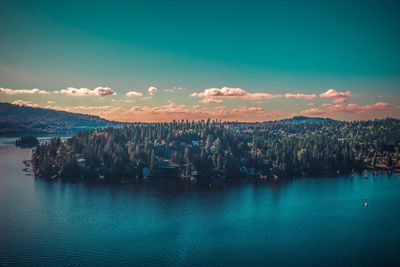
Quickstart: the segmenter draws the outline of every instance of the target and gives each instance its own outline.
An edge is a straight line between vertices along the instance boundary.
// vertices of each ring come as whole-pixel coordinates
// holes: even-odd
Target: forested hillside
[[[60,111],[49,109],[29,107],[15,105],[7,103],[0,103],[0,134],[10,134],[45,133],[49,133],[84,130],[109,126],[116,126],[118,123],[108,121],[97,116]]]
[[[38,176],[93,179],[103,178],[111,180],[117,180],[129,177],[194,177],[198,179],[239,178],[252,177],[264,179],[286,175],[337,172],[348,173],[366,168],[383,168],[392,169],[399,163],[400,129],[400,119],[385,119],[381,120],[348,122],[325,121],[310,123],[289,123],[274,122],[247,124],[213,122],[209,120],[202,122],[178,122],[127,126],[120,128],[110,128],[78,134],[64,142],[57,138],[36,148],[32,158],[33,165]]]

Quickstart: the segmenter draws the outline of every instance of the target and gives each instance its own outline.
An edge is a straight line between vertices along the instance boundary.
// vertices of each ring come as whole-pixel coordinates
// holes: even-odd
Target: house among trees
[[[286,123],[279,122],[253,123],[222,123],[217,121],[181,122],[142,124],[82,132],[64,141],[57,137],[37,146],[32,155],[32,162],[37,176],[50,177],[56,175],[62,178],[84,177],[82,179],[97,179],[101,175],[107,180],[116,181],[127,177],[150,178],[155,179],[189,177],[196,176],[198,181],[222,178],[233,179],[307,174],[320,172],[347,173],[368,168],[399,168],[400,120],[394,119],[346,122],[327,120],[310,123],[306,122]]]

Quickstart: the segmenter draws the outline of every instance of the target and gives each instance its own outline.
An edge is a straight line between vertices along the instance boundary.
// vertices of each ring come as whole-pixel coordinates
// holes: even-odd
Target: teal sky
[[[240,1],[202,1],[196,4],[189,1],[107,1],[3,1],[0,5],[0,88],[25,89],[37,88],[52,91],[70,87],[94,88],[100,86],[111,87],[118,95],[109,97],[89,97],[81,98],[65,96],[11,95],[1,94],[2,101],[11,102],[17,100],[31,101],[43,106],[46,101],[56,102],[62,107],[77,105],[116,105],[115,101],[123,101],[128,91],[142,92],[145,96],[148,86],[158,87],[158,92],[150,98],[133,100],[136,106],[161,106],[172,102],[181,105],[198,105],[199,98],[188,97],[191,93],[203,91],[208,88],[239,87],[252,93],[265,92],[272,94],[297,93],[318,94],[332,88],[338,91],[351,91],[353,96],[350,102],[360,105],[371,105],[377,102],[386,102],[393,107],[388,114],[398,115],[399,96],[400,76],[400,1]],[[257,106],[271,113],[280,107],[286,115],[306,109],[307,101],[298,101],[287,99],[270,100],[256,103],[235,99],[228,99],[224,101],[224,107]],[[356,118],[352,115],[336,114],[341,118]],[[124,108],[130,108],[131,103],[121,102]],[[319,105],[328,102],[318,99],[315,104]],[[172,87],[184,88],[167,93]]]

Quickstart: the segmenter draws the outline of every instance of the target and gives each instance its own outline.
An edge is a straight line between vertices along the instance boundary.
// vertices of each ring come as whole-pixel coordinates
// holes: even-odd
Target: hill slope
[[[329,122],[336,122],[336,120],[330,118],[314,117],[296,116],[295,117],[278,121],[278,122],[287,123],[312,123]]]
[[[120,123],[109,121],[93,115],[80,114],[54,110],[49,109],[20,106],[7,103],[0,103],[0,133],[3,134],[15,133],[13,134],[30,133],[45,133],[66,132],[84,130],[95,128],[100,128],[108,126],[118,126]]]

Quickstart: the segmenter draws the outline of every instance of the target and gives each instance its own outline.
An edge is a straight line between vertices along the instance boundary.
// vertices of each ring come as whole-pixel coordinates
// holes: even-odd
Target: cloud
[[[133,91],[131,91],[125,94],[128,96],[135,97],[139,97],[143,96],[143,94],[139,92]]]
[[[326,113],[326,111],[318,108],[312,108],[310,109],[304,110],[300,112],[302,114],[300,115],[307,116],[318,116],[325,115]]]
[[[107,105],[105,106],[88,106],[82,105],[84,106],[77,106],[71,107],[67,107],[68,110],[106,110],[111,109],[114,107],[112,106]]]
[[[174,92],[178,90],[182,90],[184,89],[180,86],[174,86],[170,89],[165,89],[162,91],[167,92]]]
[[[313,108],[301,111],[301,115],[308,116],[332,115],[336,113],[342,113],[363,114],[369,112],[377,111],[388,110],[393,107],[389,103],[381,102],[376,103],[368,105],[350,104],[334,104],[326,103],[321,105],[321,108]]]
[[[390,104],[383,102],[379,102],[371,105],[366,105],[350,104],[346,105],[348,106],[343,106],[343,110],[347,112],[362,113],[372,111],[376,111],[389,109],[391,106]],[[337,106],[334,108],[337,108],[338,105],[334,105]]]
[[[222,87],[221,89],[217,88],[213,88],[207,89],[200,93],[194,93],[190,96],[199,97],[204,97],[208,98],[217,97],[239,97],[243,96],[247,94],[247,91],[240,88],[239,88]]]
[[[387,110],[391,108],[391,104],[383,102],[379,102],[377,103],[368,105],[350,104],[345,105],[341,104],[331,104],[327,103],[320,106],[325,107],[326,111],[332,113],[332,112],[353,113],[363,113],[367,112],[383,110]]]
[[[247,93],[247,94],[241,97],[240,98],[240,99],[249,100],[256,100],[271,99],[280,98],[283,96],[279,94],[260,93]]]
[[[225,102],[221,99],[209,98],[205,98],[201,100],[202,103],[209,104],[213,104],[221,103]]]
[[[12,104],[20,106],[33,107],[38,107],[38,105],[37,104],[30,101],[19,100],[15,100],[11,102]]]
[[[267,112],[261,107],[243,106],[235,108],[229,108],[222,106],[218,106],[211,109],[209,107],[205,108],[200,105],[187,106],[183,104],[170,103],[166,105],[156,106],[134,106],[130,107],[102,106],[76,106],[64,107],[47,105],[45,108],[97,115],[111,120],[126,121],[134,121],[155,122],[188,119],[191,120],[198,120],[210,118],[215,119],[219,119],[232,121],[236,120],[243,121],[263,121],[277,119],[281,117],[283,113],[281,111]]]
[[[288,93],[284,94],[285,99],[286,98],[301,99],[309,100],[313,100],[317,98],[317,95],[315,94],[310,94],[294,93]]]
[[[116,95],[116,94],[111,88],[107,87],[97,87],[93,89],[84,88],[80,88],[68,87],[67,89],[63,89],[59,91],[55,91],[55,93],[59,93],[71,96],[103,96],[101,97],[112,95]]]
[[[149,91],[147,92],[151,95],[154,95],[158,90],[156,87],[152,86],[150,86],[147,91]]]
[[[107,117],[107,115],[114,114],[118,114],[118,112],[124,111],[124,109],[119,107],[109,106],[111,105],[99,106],[89,106],[85,105],[77,106],[68,106],[64,107],[55,105],[46,105],[48,106],[43,106],[43,108],[51,109],[70,112],[76,113],[80,113],[98,115],[105,117]]]
[[[222,87],[223,88],[212,88],[206,89],[202,92],[198,93],[193,93],[192,92],[191,97],[196,97],[208,99],[223,98],[237,99],[250,100],[257,100],[268,99],[279,98],[283,96],[279,94],[259,93],[249,93],[249,92],[245,90],[240,88]]]
[[[347,99],[343,97],[337,97],[339,98],[335,98],[333,101],[333,103],[338,104],[343,104],[347,102]]]
[[[319,97],[322,98],[341,98],[348,97],[352,96],[352,93],[350,91],[340,92],[334,89],[330,89],[325,92],[320,94]]]
[[[263,108],[261,107],[253,107],[243,106],[236,108],[230,109],[224,106],[219,106],[214,109],[214,114],[222,115],[226,116],[229,115],[252,114],[267,114]]]
[[[48,92],[47,91],[35,88],[33,89],[19,89],[1,88],[0,86],[0,93],[11,94],[9,95],[22,94],[48,94]]]

